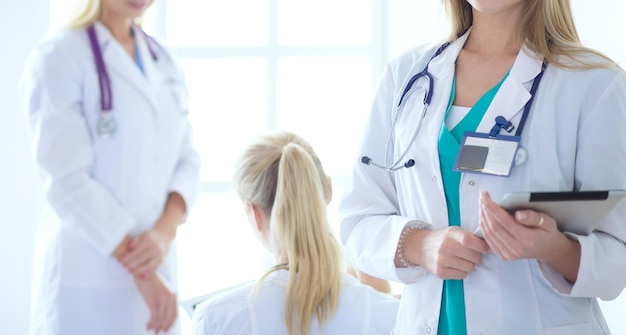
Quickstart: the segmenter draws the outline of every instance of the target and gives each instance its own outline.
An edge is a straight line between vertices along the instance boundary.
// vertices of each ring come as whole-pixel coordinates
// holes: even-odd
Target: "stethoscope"
[[[87,27],[87,32],[94,57],[99,81],[100,95],[101,113],[96,128],[98,136],[104,139],[109,139],[114,135],[117,129],[117,124],[112,114],[112,92],[110,80],[107,69],[106,69],[97,37],[94,25]],[[154,61],[158,61],[158,56],[156,50],[159,46],[157,42],[140,29],[138,29],[144,36],[147,42],[148,49]]]
[[[415,159],[409,159],[402,163],[405,157],[415,141],[419,133],[428,108],[431,102],[434,86],[434,81],[432,75],[427,71],[431,61],[442,53],[450,44],[449,42],[440,46],[429,60],[423,70],[412,77],[408,82],[399,100],[397,107],[397,111],[391,126],[391,129],[387,138],[385,150],[385,165],[375,163],[371,158],[365,155],[361,157],[361,163],[374,166],[389,171],[395,171],[402,168],[409,168],[415,165]],[[419,122],[407,146],[398,159],[391,164],[388,163],[389,151],[398,120],[404,110],[403,100],[409,93],[415,82],[422,77],[428,79],[428,88],[423,101],[424,105]],[[534,79],[530,92],[531,98],[527,102],[515,135],[520,136],[529,113],[535,96],[536,91],[544,73],[547,64],[544,60],[541,71]],[[503,128],[508,132],[512,131],[514,127],[510,121],[504,120],[503,116],[497,116],[496,123],[491,132],[496,132]],[[516,155],[516,164],[520,164],[527,158],[527,154],[526,150],[520,147]]]
[[[403,164],[401,164],[419,133],[429,106],[431,102],[433,93],[434,81],[432,75],[427,71],[431,61],[442,53],[451,43],[445,43],[439,47],[427,63],[424,69],[420,72],[414,75],[408,82],[399,100],[397,107],[397,111],[392,123],[387,139],[385,151],[385,165],[376,164],[369,156],[362,156],[360,161],[364,164],[373,166],[390,171],[394,171],[403,168],[409,168],[415,165],[414,159],[409,159]],[[404,110],[403,102],[416,81],[422,77],[428,79],[428,89],[424,97],[423,104],[424,105],[419,122],[408,145],[399,158],[391,164],[388,163],[389,151],[391,144],[392,138],[396,128],[397,122]]]

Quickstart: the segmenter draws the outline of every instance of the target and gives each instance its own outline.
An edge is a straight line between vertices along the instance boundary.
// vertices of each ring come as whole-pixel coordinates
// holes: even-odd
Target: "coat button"
[[[468,184],[471,186],[475,186],[475,181],[471,180],[471,182],[470,180]]]
[[[437,177],[436,176],[432,176],[432,178],[431,178],[433,182],[436,182],[437,181]]]
[[[431,327],[426,327],[425,332],[426,334],[430,334],[431,332]]]

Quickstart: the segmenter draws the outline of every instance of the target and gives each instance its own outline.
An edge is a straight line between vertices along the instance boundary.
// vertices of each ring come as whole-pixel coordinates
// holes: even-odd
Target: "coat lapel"
[[[436,110],[440,117],[436,119],[438,123],[442,120],[449,102],[453,79],[455,71],[455,64],[458,56],[469,35],[469,31],[454,41],[444,50],[442,54],[432,60],[429,66],[429,70],[434,80],[434,84],[433,99],[431,103],[431,110]],[[425,80],[423,84],[428,84]]]
[[[113,37],[107,28],[99,22],[95,22],[95,28],[102,51],[104,62],[108,71],[112,74],[113,72],[133,86],[147,101],[153,108],[157,112],[158,106],[154,87],[141,72],[133,60],[124,49]],[[142,36],[137,39],[139,47],[139,51],[142,63],[145,66],[153,63]]]
[[[505,79],[485,114],[480,124],[477,129],[478,132],[489,132],[495,123],[495,118],[500,115],[504,117],[509,121],[521,115],[525,105],[531,97],[529,92],[534,78],[541,72],[542,61],[541,57],[535,53],[524,48],[522,48],[517,57],[508,77]],[[518,121],[512,122],[517,126]]]
[[[162,71],[160,71],[156,63],[163,60],[160,59],[156,60],[153,58],[144,34],[138,27],[132,27],[135,31],[135,37],[138,44],[139,53],[142,61],[144,71],[143,75],[150,92],[151,92],[153,101],[157,101],[159,89],[163,86],[164,79]],[[158,53],[159,49],[154,51]]]

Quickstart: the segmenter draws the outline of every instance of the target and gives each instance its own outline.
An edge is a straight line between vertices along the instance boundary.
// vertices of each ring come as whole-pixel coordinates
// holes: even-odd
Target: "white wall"
[[[40,187],[30,153],[26,116],[22,111],[17,86],[24,62],[29,52],[48,28],[48,0],[0,0],[0,55],[0,158],[0,209],[0,287],[0,334],[14,335],[27,334],[29,303],[30,275],[34,230],[42,202]]]

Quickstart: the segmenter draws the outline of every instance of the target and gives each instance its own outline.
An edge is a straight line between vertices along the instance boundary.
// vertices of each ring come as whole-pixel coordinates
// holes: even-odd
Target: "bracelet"
[[[404,251],[405,241],[410,234],[411,233],[416,230],[420,230],[425,228],[423,226],[418,224],[413,223],[406,226],[402,232],[400,236],[397,249],[397,253],[400,264],[404,267],[413,269],[419,267],[419,265],[409,262],[404,255]]]

